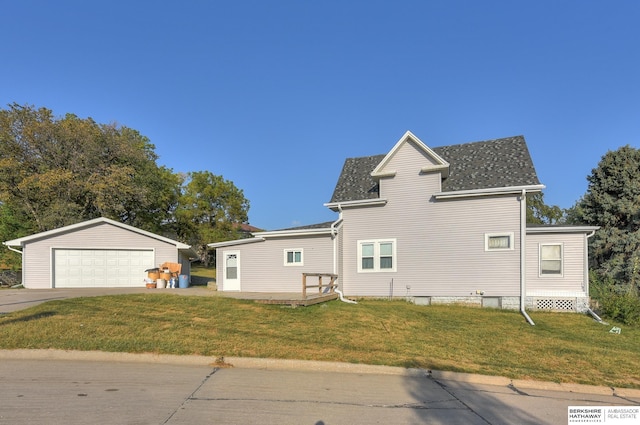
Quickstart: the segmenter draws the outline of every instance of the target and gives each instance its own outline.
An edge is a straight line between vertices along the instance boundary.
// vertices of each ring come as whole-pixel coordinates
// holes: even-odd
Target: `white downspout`
[[[530,325],[534,326],[535,324],[531,318],[530,318],[525,309],[526,299],[526,211],[527,204],[526,201],[526,189],[522,189],[520,203],[520,271],[520,311]]]
[[[587,295],[589,295],[590,291],[589,273],[588,258],[588,239],[595,235],[595,230],[585,235],[584,252],[584,281],[585,283],[584,288]]]
[[[22,269],[21,273],[22,273],[21,281],[23,286],[24,286],[25,278],[24,256],[24,255],[23,251],[21,251],[3,243],[9,250],[17,253],[21,255],[21,259]]]
[[[12,246],[5,245],[8,249],[14,252],[21,254],[22,257],[23,252],[14,248],[10,247]]]
[[[589,300],[590,300],[590,281],[589,277],[588,256],[588,239],[595,235],[596,230],[593,231],[585,235],[584,252],[584,281],[585,283],[584,288]],[[602,324],[608,325],[608,323],[604,322],[590,307],[588,304],[587,308],[587,312],[597,321]]]
[[[337,274],[337,261],[338,263],[337,255],[337,234],[338,232],[336,227],[341,223],[343,219],[343,215],[342,208],[339,203],[337,206],[339,212],[339,216],[337,220],[331,224],[331,233],[333,240],[333,274]],[[340,290],[336,288],[335,291],[338,294],[341,301],[346,303],[357,304],[357,302],[352,300],[346,299],[343,294]],[[337,278],[340,279],[340,276]]]
[[[337,205],[339,216],[337,220],[331,224],[331,235],[333,239],[333,269],[332,273],[337,275],[337,234],[338,232],[336,227],[341,223],[343,219],[343,215],[341,205],[339,204]]]

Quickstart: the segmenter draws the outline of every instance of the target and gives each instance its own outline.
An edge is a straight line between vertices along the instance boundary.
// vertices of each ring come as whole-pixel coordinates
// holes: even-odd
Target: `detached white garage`
[[[182,274],[190,274],[190,259],[196,258],[196,254],[188,245],[130,226],[105,218],[98,218],[73,225],[4,242],[9,249],[22,253],[23,275],[23,283],[26,288],[63,288],[144,287],[145,270],[156,267],[165,262],[182,263]]]

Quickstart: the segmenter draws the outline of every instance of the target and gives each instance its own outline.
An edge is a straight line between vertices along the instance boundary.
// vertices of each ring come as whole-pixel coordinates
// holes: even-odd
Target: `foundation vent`
[[[567,311],[575,311],[576,307],[575,299],[540,298],[535,300],[535,308],[539,310],[544,310]]]

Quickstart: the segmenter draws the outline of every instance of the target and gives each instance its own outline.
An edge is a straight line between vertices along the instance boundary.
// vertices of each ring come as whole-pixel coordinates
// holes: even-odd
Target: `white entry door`
[[[224,291],[241,291],[240,280],[240,251],[226,251],[224,254],[224,260],[223,279],[224,277],[223,288]]]

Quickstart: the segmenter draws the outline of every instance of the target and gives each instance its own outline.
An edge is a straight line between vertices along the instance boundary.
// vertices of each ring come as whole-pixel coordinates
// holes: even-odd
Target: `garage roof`
[[[57,234],[78,230],[101,223],[105,223],[147,236],[176,246],[177,249],[182,250],[191,250],[191,246],[135,227],[118,222],[104,217],[98,218],[55,229],[4,242],[2,243],[7,246],[22,246],[26,243],[56,235]]]

